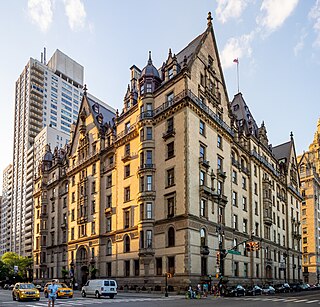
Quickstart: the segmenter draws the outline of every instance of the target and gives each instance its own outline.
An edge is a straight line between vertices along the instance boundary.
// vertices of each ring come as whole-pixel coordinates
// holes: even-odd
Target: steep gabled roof
[[[176,55],[178,64],[182,65],[183,62],[185,57],[187,58],[187,64],[189,64],[191,60],[197,49],[197,48],[204,37],[206,33],[206,30],[205,32],[201,34],[198,36],[193,40],[183,49]]]
[[[285,158],[287,163],[289,162],[291,154],[292,141],[291,140],[287,142],[276,146],[272,148],[272,151],[277,160],[281,160]]]

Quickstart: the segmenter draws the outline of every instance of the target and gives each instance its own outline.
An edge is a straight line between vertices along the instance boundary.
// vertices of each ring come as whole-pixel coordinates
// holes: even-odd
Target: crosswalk
[[[65,307],[78,306],[89,306],[113,304],[126,303],[131,304],[129,303],[135,302],[158,301],[163,301],[174,300],[182,297],[174,296],[169,297],[160,297],[156,298],[152,297],[140,298],[124,298],[106,299],[102,299],[98,300],[93,298],[91,299],[82,299],[80,298],[58,300],[55,302],[55,306]],[[23,304],[23,307],[41,307],[48,306],[47,301],[40,301],[36,302],[28,301]],[[17,307],[17,303],[12,301],[8,302],[2,302],[4,307]]]
[[[266,301],[273,302],[293,303],[312,304],[316,304],[320,305],[320,299],[297,297],[250,297],[239,297],[237,298],[228,298],[226,299],[241,301],[255,301],[268,302]]]

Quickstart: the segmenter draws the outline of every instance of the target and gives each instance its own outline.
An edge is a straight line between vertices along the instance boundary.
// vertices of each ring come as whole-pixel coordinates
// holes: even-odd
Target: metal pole
[[[168,276],[166,272],[165,277],[165,297],[168,297],[168,286],[167,282]]]

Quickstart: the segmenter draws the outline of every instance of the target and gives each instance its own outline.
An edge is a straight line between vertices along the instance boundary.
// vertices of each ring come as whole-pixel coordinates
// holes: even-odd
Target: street
[[[104,298],[99,299],[91,298],[82,298],[79,292],[76,292],[75,297],[71,299],[60,299],[56,301],[56,306],[64,307],[79,306],[89,307],[115,305],[118,307],[139,306],[161,306],[166,305],[166,307],[173,306],[177,306],[177,307],[197,305],[198,306],[210,306],[214,305],[223,307],[230,306],[244,307],[267,306],[279,307],[283,305],[286,307],[303,305],[308,304],[308,306],[320,306],[320,291],[307,291],[298,293],[279,294],[270,296],[259,296],[251,297],[247,296],[243,297],[229,297],[223,298],[210,296],[206,298],[198,299],[185,299],[184,296],[171,295],[167,298],[162,294],[152,295],[154,294],[138,293],[119,293],[114,299]],[[11,291],[5,290],[0,290],[0,307],[15,307],[19,306],[28,307],[43,307],[47,306],[47,300],[41,292],[41,301],[12,302]]]

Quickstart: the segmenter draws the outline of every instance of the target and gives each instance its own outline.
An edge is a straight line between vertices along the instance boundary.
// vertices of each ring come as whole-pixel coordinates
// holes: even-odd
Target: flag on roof
[[[233,60],[233,62],[238,64],[239,63],[238,58],[237,58]]]

